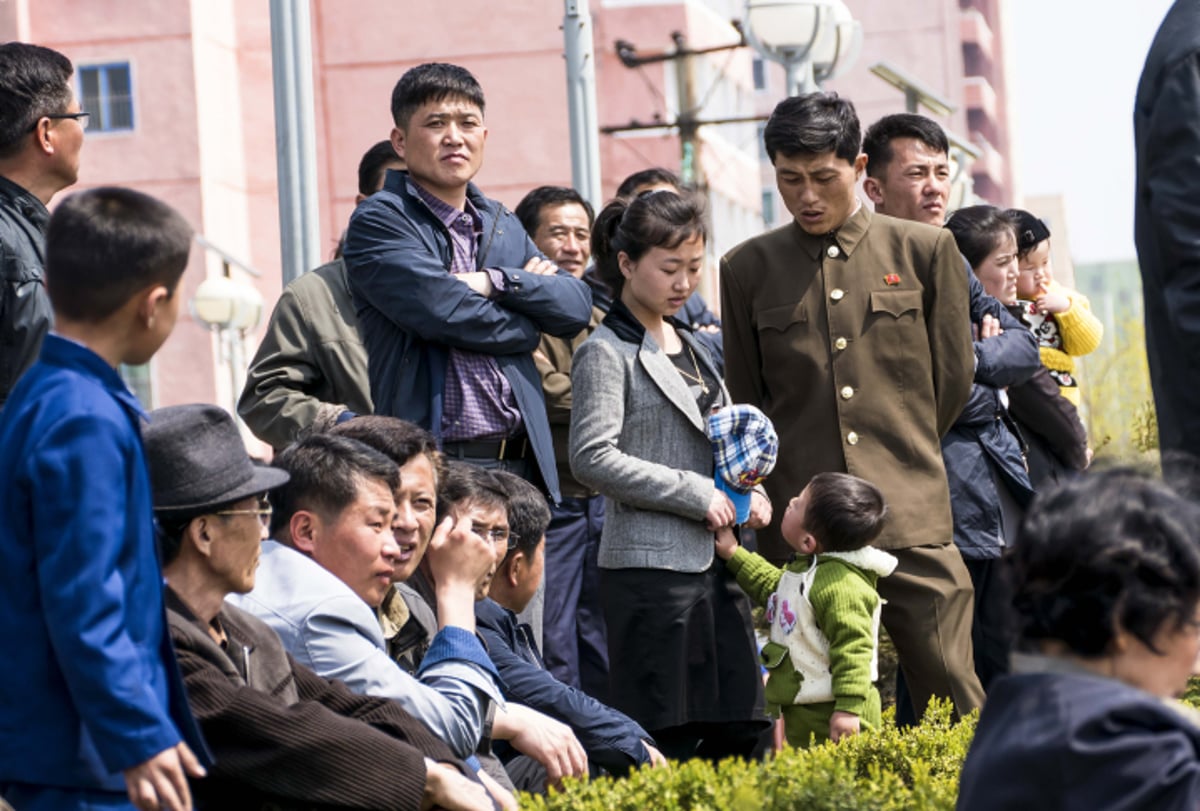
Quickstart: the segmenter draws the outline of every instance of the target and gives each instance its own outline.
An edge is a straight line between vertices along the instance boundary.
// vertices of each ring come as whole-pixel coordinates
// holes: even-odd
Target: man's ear
[[[161,307],[171,299],[172,293],[165,285],[156,284],[149,287],[144,290],[138,302],[137,309],[139,321],[146,328],[152,327]]]
[[[212,548],[211,516],[200,516],[190,521],[184,530],[182,540],[184,546],[191,546],[197,554],[206,557],[210,556]]]
[[[392,129],[390,136],[391,143],[396,155],[402,159],[405,159],[405,138],[404,131],[398,126]]]
[[[509,560],[502,564],[502,576],[509,587],[516,588],[520,585],[524,567],[528,565],[524,553],[520,551],[515,551]]]
[[[881,185],[877,179],[869,176],[863,181],[863,188],[868,197],[877,208],[883,204],[883,197]]]
[[[319,517],[313,512],[306,510],[297,510],[292,516],[289,522],[289,530],[292,546],[301,552],[311,557],[314,552],[321,529],[321,522]]]

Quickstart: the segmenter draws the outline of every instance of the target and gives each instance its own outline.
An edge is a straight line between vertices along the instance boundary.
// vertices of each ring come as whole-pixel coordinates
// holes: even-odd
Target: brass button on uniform
[[[827,250],[827,254],[830,258],[834,258],[838,257],[839,253],[839,249],[837,245],[831,245]]]
[[[852,431],[847,434],[846,439],[847,443],[851,445],[855,445],[858,443],[859,437],[856,432]]]
[[[844,297],[845,293],[841,288],[835,288],[830,292],[830,296],[833,301],[840,301]]]
[[[847,340],[843,337],[838,337],[834,343],[836,350],[844,350],[848,344]]]
[[[840,394],[842,398],[847,400],[852,398],[854,394],[854,389],[850,386],[846,386],[841,389]]]

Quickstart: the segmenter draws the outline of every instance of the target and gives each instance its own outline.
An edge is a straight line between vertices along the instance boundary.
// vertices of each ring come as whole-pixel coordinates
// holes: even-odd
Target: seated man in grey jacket
[[[357,695],[339,683],[321,678],[288,656],[278,636],[262,622],[224,602],[226,594],[251,590],[271,508],[265,492],[288,480],[285,471],[251,465],[231,417],[216,406],[192,405],[157,410],[145,434],[168,588],[166,602],[170,631],[195,715],[217,760],[207,777],[196,786],[197,800],[208,808],[253,807],[299,808],[317,804],[347,808],[394,809],[435,806],[481,810],[493,807],[483,786],[466,777],[472,772],[421,724],[393,701]],[[515,808],[512,797],[483,777],[500,801]]]
[[[236,599],[238,605],[274,627],[293,657],[325,677],[343,680],[354,692],[396,699],[463,757],[477,749],[491,717],[493,737],[510,739],[515,747],[541,762],[554,762],[563,743],[558,723],[527,709],[504,703],[493,664],[475,634],[474,599],[478,581],[496,565],[492,546],[473,533],[469,521],[443,522],[435,532],[431,520],[414,520],[413,506],[435,498],[433,457],[422,451],[401,468],[389,457],[352,438],[317,434],[293,444],[276,458],[276,465],[290,474],[291,480],[274,494],[277,507],[272,522],[272,540],[264,542],[255,590]],[[377,612],[398,571],[403,569],[418,544],[429,548],[429,559],[438,570],[437,611],[440,626],[414,678],[389,659]]]

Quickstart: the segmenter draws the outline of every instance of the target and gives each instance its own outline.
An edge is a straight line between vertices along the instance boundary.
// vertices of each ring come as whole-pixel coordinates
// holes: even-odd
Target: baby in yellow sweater
[[[1050,230],[1044,222],[1029,212],[1011,208],[1006,214],[1016,227],[1019,271],[1017,295],[1023,305],[1023,316],[1038,340],[1042,363],[1059,386],[1061,393],[1078,408],[1081,401],[1074,358],[1092,353],[1099,346],[1103,333],[1103,325],[1091,311],[1087,298],[1077,291],[1066,288],[1053,280],[1051,263]]]

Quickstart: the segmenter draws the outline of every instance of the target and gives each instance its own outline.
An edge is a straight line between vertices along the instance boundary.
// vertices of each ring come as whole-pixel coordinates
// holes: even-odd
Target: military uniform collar
[[[793,222],[793,229],[798,245],[815,261],[819,260],[822,254],[826,252],[831,245],[836,244],[845,255],[850,256],[864,237],[868,229],[873,215],[869,208],[860,201],[857,210],[838,228],[829,234],[817,235],[810,234],[803,230],[798,223]]]

